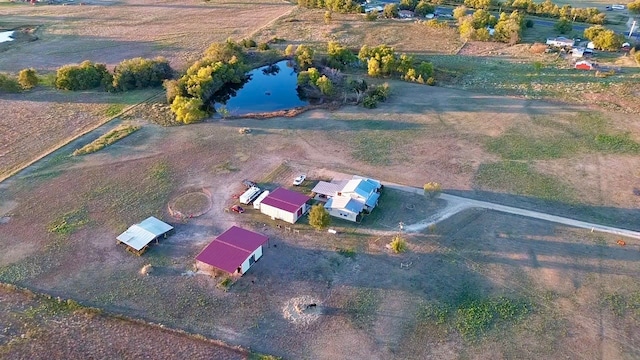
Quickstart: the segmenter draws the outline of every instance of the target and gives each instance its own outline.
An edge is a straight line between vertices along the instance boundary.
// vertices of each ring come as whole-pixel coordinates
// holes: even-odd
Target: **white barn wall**
[[[245,274],[249,269],[251,265],[249,260],[253,255],[254,257],[256,262],[261,258],[263,253],[262,250],[262,246],[260,246],[242,263],[241,268],[241,274]]]
[[[287,212],[269,205],[262,203],[260,206],[260,211],[264,214],[276,219],[279,219],[289,223],[293,224],[297,221],[296,214]]]

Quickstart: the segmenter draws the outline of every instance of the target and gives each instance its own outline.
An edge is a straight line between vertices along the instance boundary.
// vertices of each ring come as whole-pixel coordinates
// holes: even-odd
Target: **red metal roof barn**
[[[233,226],[215,239],[196,256],[196,269],[213,274],[217,270],[221,270],[227,273],[242,275],[263,255],[262,246],[268,241],[268,237],[252,231]]]
[[[278,188],[265,197],[260,204],[260,211],[264,214],[269,216],[273,219],[279,219],[293,224],[310,209],[307,203],[311,198],[298,192],[282,188]]]

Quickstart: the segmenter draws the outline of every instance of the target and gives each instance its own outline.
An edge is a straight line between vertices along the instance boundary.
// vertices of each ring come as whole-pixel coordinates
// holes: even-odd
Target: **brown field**
[[[615,112],[597,101],[575,105],[531,99],[509,85],[531,84],[530,58],[504,60],[498,53],[516,52],[517,48],[485,47],[473,43],[461,50],[466,54],[492,57],[453,56],[461,46],[454,32],[436,33],[419,24],[385,21],[371,23],[348,20],[353,16],[334,14],[330,24],[323,24],[323,11],[293,9],[286,3],[131,1],[85,6],[2,6],[13,25],[42,24],[41,39],[3,52],[0,69],[10,69],[22,55],[40,69],[52,69],[76,56],[114,64],[127,57],[166,55],[175,66],[182,66],[214,41],[251,35],[262,42],[277,36],[289,42],[319,44],[334,38],[354,48],[386,42],[401,51],[427,54],[452,76],[442,84],[474,91],[420,85],[391,80],[392,97],[375,109],[347,106],[332,111],[315,109],[291,118],[213,120],[188,126],[160,127],[138,111],[71,142],[0,185],[0,280],[100,309],[289,359],[551,359],[578,358],[631,359],[640,357],[640,284],[640,241],[616,237],[488,211],[468,210],[419,233],[405,234],[409,251],[394,255],[386,249],[400,221],[410,224],[424,220],[443,206],[442,202],[387,189],[378,208],[360,224],[333,222],[337,235],[312,230],[303,218],[290,233],[250,207],[244,215],[226,211],[242,188],[241,179],[250,179],[268,187],[287,186],[298,173],[308,174],[308,181],[296,190],[304,191],[334,172],[359,174],[419,188],[428,181],[440,182],[446,192],[637,230],[640,128],[631,113],[637,106],[630,91]],[[145,339],[137,349],[126,343],[113,343],[125,357],[166,357],[183,350],[176,357],[231,357],[215,344],[102,315],[93,318],[65,307],[50,309],[52,302],[2,290],[0,321],[12,323],[0,338],[0,354],[29,359],[45,347],[67,358],[87,358],[108,350],[99,339],[117,339],[116,333],[140,333],[144,339],[167,337],[163,344],[147,353]],[[154,91],[127,94],[63,93],[40,88],[30,93],[7,96],[0,100],[0,177],[106,119],[116,111],[152,96]],[[263,258],[225,292],[217,286],[223,279],[193,273],[194,256],[215,236],[235,224],[269,235],[270,241]],[[116,245],[115,237],[126,228],[152,214],[174,225],[177,232],[138,258]],[[169,217],[167,206],[196,189],[210,195],[211,209],[199,217],[181,220]],[[70,154],[120,123],[142,125],[140,130],[101,151],[77,158]],[[305,323],[292,323],[284,315],[290,300],[306,297],[318,303],[318,312]],[[538,81],[578,77],[561,69],[539,74]],[[81,334],[87,340],[85,347],[64,347]],[[59,344],[51,344],[49,333],[60,327]],[[175,18],[194,19],[174,26]],[[251,134],[239,134],[240,128],[251,128]],[[149,276],[140,273],[151,264]]]
[[[160,358],[165,359],[212,358],[224,360],[239,359],[247,359],[249,355],[247,351],[239,348],[234,348],[159,327],[96,313],[93,309],[86,310],[62,299],[49,298],[3,286],[0,290],[0,321],[3,325],[3,331],[0,337],[0,356],[5,359],[64,359],[85,358]]]
[[[384,250],[398,221],[415,221],[414,210],[426,216],[439,205],[427,203],[425,209],[407,210],[421,204],[391,192],[385,197],[377,215],[365,219],[362,225],[333,224],[342,234],[329,238],[297,223],[300,234],[285,233],[252,209],[241,215],[222,211],[234,202],[231,195],[241,190],[240,180],[246,178],[269,184],[288,184],[297,173],[306,172],[311,180],[324,177],[322,168],[373,176],[381,179],[418,186],[427,181],[438,181],[451,191],[571,216],[636,228],[637,206],[631,192],[637,173],[638,157],[576,149],[557,159],[522,160],[534,170],[523,175],[507,173],[516,186],[507,191],[525,195],[536,186],[520,177],[544,183],[541,191],[566,196],[553,203],[501,193],[502,179],[479,183],[482,169],[506,156],[486,150],[487,141],[518,129],[542,138],[583,131],[578,110],[543,102],[489,96],[393,81],[394,94],[389,103],[368,112],[351,106],[334,111],[316,110],[291,118],[221,120],[189,126],[165,128],[149,124],[125,139],[97,153],[78,158],[62,157],[91,139],[85,138],[60,150],[51,159],[34,165],[27,174],[3,182],[0,201],[3,206],[0,279],[92,306],[181,329],[286,358],[506,358],[566,358],[588,353],[588,357],[637,358],[639,285],[635,281],[640,258],[637,240],[627,239],[625,248],[615,244],[616,238],[490,212],[469,211],[420,234],[408,235],[409,253],[393,255]],[[217,234],[234,223],[266,233],[271,240],[263,258],[226,293],[216,287],[220,279],[191,274],[194,256]],[[494,322],[473,339],[462,335],[456,314],[439,321],[430,314],[434,307],[449,306],[452,315],[469,297],[481,305],[503,297],[526,303],[529,310],[522,318]],[[153,214],[175,224],[177,233],[138,258],[115,245],[114,237],[132,223]],[[170,200],[192,188],[205,188],[212,193],[212,210],[200,217],[177,223],[167,216],[166,207]],[[318,300],[323,315],[306,325],[290,324],[282,312],[287,301],[304,295]],[[610,113],[598,113],[611,130],[639,133],[632,121]],[[65,232],[52,233],[46,230],[64,218],[69,225]],[[146,263],[154,267],[149,277],[138,273]],[[340,249],[356,252],[353,259],[335,252]],[[242,126],[253,129],[249,136],[237,133]],[[412,263],[409,269],[400,269],[400,263]]]

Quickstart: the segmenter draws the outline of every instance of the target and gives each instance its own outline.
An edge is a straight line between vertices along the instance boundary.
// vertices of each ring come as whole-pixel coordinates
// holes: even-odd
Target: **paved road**
[[[461,211],[471,208],[482,208],[520,216],[548,221],[569,226],[618,235],[636,239],[640,239],[640,232],[582,221],[535,211],[529,210],[461,197],[443,193],[438,197],[448,202],[448,206],[444,209],[425,221],[417,224],[406,226],[405,231],[419,231],[429,226],[445,219]],[[386,187],[418,194],[423,196],[423,189],[390,183],[383,183]]]

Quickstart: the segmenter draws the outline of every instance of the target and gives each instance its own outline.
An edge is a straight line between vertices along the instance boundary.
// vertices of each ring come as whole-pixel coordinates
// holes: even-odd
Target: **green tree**
[[[295,55],[295,47],[293,44],[289,44],[285,49],[284,53],[286,57],[291,57]]]
[[[383,16],[386,18],[397,18],[399,15],[399,8],[397,4],[393,3],[389,4],[386,4],[383,10]]]
[[[489,30],[486,28],[480,28],[475,31],[474,39],[478,41],[489,41],[491,37]]]
[[[59,89],[76,91],[77,90],[83,90],[94,89],[100,87],[110,90],[113,79],[112,76],[108,71],[105,64],[97,64],[89,61],[85,61],[78,65],[65,65],[59,68],[56,73],[55,86]]]
[[[168,104],[172,103],[176,96],[180,95],[181,96],[185,96],[187,91],[184,91],[184,86],[181,85],[178,80],[165,80],[163,83],[163,87],[165,88],[166,94],[166,99]]]
[[[202,109],[204,105],[202,99],[198,98],[190,97],[186,97],[178,95],[173,101],[170,107],[172,111],[176,116],[177,120],[186,124],[190,124],[201,120],[207,117],[207,112]]]
[[[607,30],[606,28],[600,25],[596,25],[588,28],[584,30],[584,37],[592,41],[599,35],[603,32]]]
[[[302,86],[307,85],[315,85],[318,80],[321,76],[319,72],[316,68],[310,68],[305,71],[301,71],[298,75],[297,83]]]
[[[330,225],[331,221],[330,215],[328,211],[324,207],[322,204],[315,204],[311,209],[309,213],[309,223],[313,228],[317,230],[321,230],[326,229]]]
[[[606,30],[597,35],[592,41],[595,47],[602,50],[611,51],[615,51],[619,50],[623,42],[623,37],[617,34],[612,30]]]
[[[640,0],[635,0],[635,1],[628,4],[627,3],[627,8],[629,11],[630,12],[634,14],[640,14]]]
[[[471,16],[466,16],[466,17],[458,19],[459,23],[458,29],[461,39],[466,40],[470,40],[474,38],[475,34],[475,28]]]
[[[350,65],[355,64],[358,60],[356,55],[348,49],[337,42],[333,41],[329,41],[327,48],[327,56],[328,65],[333,68],[339,69],[343,69]]]
[[[214,62],[218,61],[227,62],[234,58],[241,60],[244,60],[244,52],[241,46],[230,39],[225,42],[221,43],[214,43],[204,52],[204,57]]]
[[[407,10],[414,11],[418,3],[418,0],[400,0],[399,7],[400,10]]]
[[[453,10],[453,15],[454,19],[459,20],[467,16],[468,7],[462,5],[457,7]]]
[[[27,90],[31,89],[38,85],[39,80],[37,76],[36,70],[32,68],[27,68],[29,69],[24,69],[19,72],[18,77],[18,82],[22,88],[22,89]]]
[[[140,89],[160,86],[164,80],[171,78],[173,75],[173,70],[166,59],[160,57],[155,59],[146,59],[138,58],[124,60],[115,67],[113,77],[113,89],[119,91],[126,91],[136,89]]]
[[[480,9],[481,10],[476,10],[472,16],[473,24],[474,28],[477,29],[485,28],[488,26],[493,26],[497,23],[497,19],[486,10]]]
[[[367,72],[369,76],[374,77],[376,77],[381,76],[381,72],[380,63],[376,58],[371,58],[373,59],[368,60],[367,65],[368,72]]]
[[[572,31],[573,29],[572,22],[566,18],[562,18],[554,24],[554,29],[561,34],[566,34]]]
[[[523,23],[524,23],[523,18],[518,11],[514,11],[511,15],[507,16],[505,13],[501,13],[500,18],[495,27],[494,37],[497,41],[515,44],[520,41],[521,34]]]
[[[309,47],[305,45],[299,45],[296,50],[295,55],[296,61],[299,67],[303,70],[305,70],[311,66],[312,66],[314,59],[314,54],[315,54],[314,50]]]
[[[315,84],[320,90],[322,94],[327,95],[332,95],[334,91],[334,87],[333,84],[329,78],[328,78],[324,75],[321,76],[321,77],[317,79]]]
[[[415,7],[415,15],[420,17],[424,17],[425,15],[434,13],[435,11],[435,6],[427,1],[423,0],[421,0]]]

